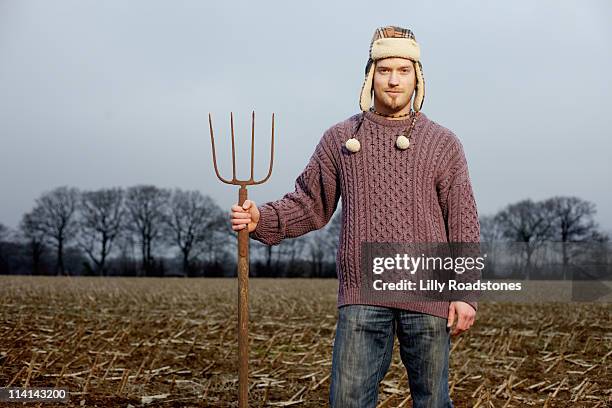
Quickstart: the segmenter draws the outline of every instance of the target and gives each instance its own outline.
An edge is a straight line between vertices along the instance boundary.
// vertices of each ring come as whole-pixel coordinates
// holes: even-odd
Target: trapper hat
[[[393,26],[389,26],[376,29],[371,42],[369,53],[369,58],[365,70],[365,79],[361,90],[360,99],[360,107],[363,112],[369,110],[372,103],[372,90],[374,70],[374,63],[378,60],[393,57],[397,57],[409,59],[413,61],[416,75],[416,82],[415,91],[413,97],[413,110],[416,112],[420,111],[424,98],[424,81],[422,71],[422,66],[420,60],[420,49],[414,35],[411,30]]]

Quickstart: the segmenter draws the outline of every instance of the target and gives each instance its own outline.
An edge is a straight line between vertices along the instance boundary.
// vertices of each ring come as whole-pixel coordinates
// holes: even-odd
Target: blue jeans
[[[333,351],[330,393],[329,397],[331,408],[367,408],[376,406],[378,397],[378,388],[388,369],[392,359],[394,339],[396,330],[400,346],[400,357],[407,370],[410,389],[414,408],[442,408],[453,407],[448,388],[448,374],[450,339],[450,330],[446,327],[447,319],[426,314],[384,307],[361,305],[347,305],[339,308],[339,314]]]

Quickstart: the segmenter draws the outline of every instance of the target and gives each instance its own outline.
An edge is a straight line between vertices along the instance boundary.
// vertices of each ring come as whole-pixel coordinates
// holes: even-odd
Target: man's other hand
[[[452,335],[456,335],[461,333],[469,329],[473,325],[475,318],[476,313],[475,309],[466,302],[458,301],[454,301],[450,303],[448,318],[447,327],[452,327],[456,319],[456,324],[454,328],[451,333]]]

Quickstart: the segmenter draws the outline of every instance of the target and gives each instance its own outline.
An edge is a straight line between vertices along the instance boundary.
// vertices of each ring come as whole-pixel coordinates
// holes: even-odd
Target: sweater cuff
[[[250,233],[250,238],[261,242],[267,245],[274,245],[279,243],[281,239],[280,229],[277,215],[275,210],[271,207],[267,205],[264,205],[259,208],[260,213],[260,217],[255,230]]]

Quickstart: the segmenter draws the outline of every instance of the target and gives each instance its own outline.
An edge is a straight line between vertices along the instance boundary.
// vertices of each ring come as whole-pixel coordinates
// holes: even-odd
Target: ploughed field
[[[91,278],[0,276],[0,387],[68,387],[70,398],[69,404],[32,403],[28,406],[98,406],[237,407],[237,284],[235,279],[185,279]],[[526,304],[481,302],[475,325],[467,332],[452,339],[450,382],[453,401],[457,407],[521,407],[528,406],[569,407],[603,407],[612,405],[612,306],[608,303],[552,303]],[[322,407],[327,405],[336,314],[336,280],[276,279],[250,279],[250,406]],[[380,387],[379,407],[412,407],[405,370],[400,360],[396,339],[393,363]],[[553,283],[542,282],[542,292],[549,291]],[[0,406],[17,406],[1,402]]]

